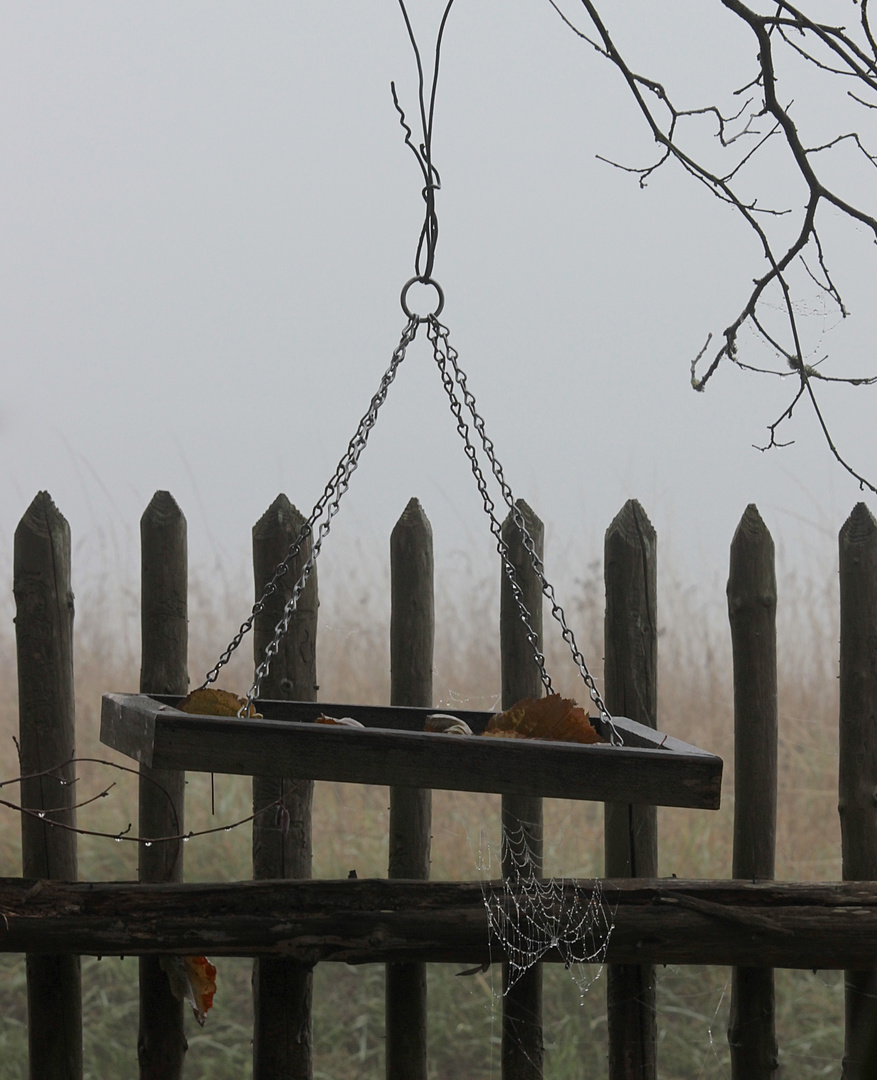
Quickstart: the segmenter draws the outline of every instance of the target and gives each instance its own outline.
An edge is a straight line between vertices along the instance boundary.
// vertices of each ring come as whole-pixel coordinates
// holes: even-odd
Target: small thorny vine
[[[637,177],[642,188],[656,171],[672,160],[740,216],[756,235],[767,267],[754,279],[742,307],[721,335],[719,347],[714,347],[712,332],[690,365],[691,386],[702,392],[725,359],[741,369],[793,380],[795,387],[790,401],[768,428],[769,438],[761,450],[784,446],[778,434],[802,398],[809,403],[832,455],[862,488],[877,493],[876,485],[855,469],[836,445],[818,398],[819,382],[863,386],[875,384],[877,377],[848,377],[825,374],[819,367],[827,357],[807,364],[793,271],[802,270],[806,281],[814,283],[843,318],[848,314],[842,295],[831,273],[819,229],[827,208],[863,228],[877,240],[877,175],[871,190],[875,206],[859,205],[842,197],[827,177],[827,158],[842,145],[852,149],[868,169],[877,167],[877,145],[871,145],[863,131],[877,119],[877,37],[870,21],[869,0],[848,0],[857,11],[854,27],[825,24],[786,0],[749,4],[736,0],[718,0],[752,32],[754,52],[751,78],[731,95],[737,102],[726,112],[714,103],[686,109],[678,106],[660,81],[632,69],[613,39],[595,2],[580,0],[591,26],[584,29],[560,9],[559,0],[548,0],[566,26],[618,69],[659,148],[656,161],[638,168],[601,158],[609,164]],[[862,130],[844,130],[841,119],[832,117],[838,128],[830,138],[809,146],[801,135],[794,101],[784,97],[782,73],[801,60],[817,74],[846,87],[846,98]],[[801,208],[760,206],[757,198],[742,194],[747,166],[780,143],[804,185],[805,197]],[[724,171],[709,169],[689,146],[690,120],[705,117],[713,119],[716,138],[730,162]],[[747,326],[778,357],[776,367],[751,364],[740,357],[739,334]],[[773,235],[775,219],[797,214],[792,238]],[[767,324],[778,290],[782,324],[778,332]]]

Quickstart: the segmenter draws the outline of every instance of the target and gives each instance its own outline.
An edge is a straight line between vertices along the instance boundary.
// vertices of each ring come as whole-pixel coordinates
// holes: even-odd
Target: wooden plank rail
[[[453,962],[469,966],[488,961],[488,927],[481,882],[452,883],[371,879],[332,881],[251,881],[228,884],[163,884],[62,882],[0,877],[0,951],[42,954],[144,955],[162,952],[291,956],[305,963],[330,961],[360,964],[411,961]],[[877,951],[877,882],[811,883],[619,879],[603,881],[606,908],[613,923],[606,962],[868,970]],[[581,887],[589,895],[595,881],[566,882],[567,894]],[[548,963],[560,959],[548,952]]]

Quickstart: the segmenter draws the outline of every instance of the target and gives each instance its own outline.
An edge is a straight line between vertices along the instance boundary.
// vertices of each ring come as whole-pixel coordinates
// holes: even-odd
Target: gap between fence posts
[[[164,490],[155,493],[141,519],[141,654],[140,693],[186,695],[188,691],[187,649],[188,643],[187,591],[188,571],[186,518],[171,495]],[[159,956],[139,958],[139,1024],[137,1051],[141,1080],[180,1080],[187,1045],[184,1030],[184,1003],[175,999]],[[185,772],[178,770],[154,769],[141,763],[139,786],[139,836],[146,838],[179,836],[184,832]],[[138,847],[138,874],[140,882],[181,882],[183,878],[183,845],[182,840]]]
[[[253,979],[254,1013],[253,1080],[310,1080],[313,1076],[312,967],[290,959],[262,958],[254,960]],[[253,807],[255,813],[281,799],[283,809],[256,818],[253,824],[253,879],[311,878],[312,844],[311,818],[314,784],[312,780],[253,776]],[[316,567],[311,572],[278,651],[260,688],[264,699],[316,701],[316,646],[318,599]],[[305,521],[286,496],[280,493],[253,529],[253,560],[256,598],[285,557]],[[255,619],[253,648],[256,664],[260,662],[312,547],[309,538]]]
[[[392,532],[390,540],[391,574],[391,620],[390,624],[391,706],[430,707],[433,703],[434,609],[434,561],[432,528],[418,500],[412,497]],[[427,1033],[427,975],[425,963],[387,964],[385,989],[386,1017],[386,1080],[428,1080]],[[390,787],[390,798],[388,878],[425,879],[429,878],[432,794],[429,789]]]
[[[36,812],[21,814],[23,876],[28,879],[77,881],[77,834],[49,825],[50,820],[69,826],[76,826],[74,767],[70,760],[75,754],[75,717],[73,660],[73,595],[71,585],[71,550],[69,525],[46,492],[39,492],[22,518],[14,536],[13,590],[16,606],[16,636],[19,697],[20,767],[22,777],[53,770],[53,775],[36,775],[21,781],[21,807]],[[83,1073],[81,983],[79,955],[26,955],[28,1019],[29,1075],[32,1080],[81,1080]]]
[[[741,519],[731,543],[727,597],[733,659],[735,764],[735,790],[732,875],[734,879],[773,880],[775,869],[777,793],[777,735],[778,729],[776,635],[777,591],[773,540],[754,504],[749,504]],[[728,1033],[732,1080],[771,1080],[779,1070],[776,1034],[774,970],[770,968],[733,968],[731,1004]]]
[[[877,880],[877,522],[864,503],[858,503],[841,529],[839,536],[840,628],[839,741],[839,809],[842,839],[842,870],[844,880]],[[877,972],[845,972],[845,1036],[842,1080],[871,1080],[877,1073]]]
[[[609,711],[657,729],[657,577],[656,532],[638,501],[629,499],[606,531],[604,547],[604,574],[606,587],[604,697]],[[607,969],[607,1009],[610,1080],[655,1080],[657,1073],[657,1027],[655,969],[653,965],[611,965]],[[605,804],[604,834],[606,878],[658,877],[657,807],[612,802]]]
[[[542,1013],[542,969],[539,963],[534,964],[509,988],[509,962],[503,962],[503,1005],[501,1059],[503,1080],[541,1080],[544,1060]],[[502,709],[509,708],[524,698],[540,698],[543,690],[541,675],[504,568],[501,579],[500,626]],[[541,878],[543,853],[543,802],[541,797],[505,794],[501,797],[502,869],[504,878],[515,877],[522,869],[516,867],[505,842],[505,836],[522,832],[522,843],[513,845],[531,857],[526,870]],[[543,599],[541,587],[522,536],[510,512],[503,523],[501,532],[540,651],[542,647]],[[540,560],[544,551],[544,525],[525,501],[519,499],[516,503]]]

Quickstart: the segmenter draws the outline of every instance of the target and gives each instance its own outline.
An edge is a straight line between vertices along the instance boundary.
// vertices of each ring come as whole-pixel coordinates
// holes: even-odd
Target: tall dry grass
[[[836,806],[836,682],[837,602],[833,566],[820,575],[781,574],[778,636],[780,655],[780,765],[778,877],[790,879],[837,879],[840,875],[840,845]],[[698,588],[665,572],[660,583],[660,711],[664,730],[725,757],[723,808],[716,812],[660,810],[661,874],[683,877],[726,877],[730,874],[733,785],[730,649],[721,582]],[[381,702],[388,695],[388,584],[384,570],[361,576],[323,574],[318,657],[322,701]],[[102,691],[137,689],[139,635],[136,593],[94,580],[79,586],[75,644],[78,751],[82,756],[125,761],[98,743],[99,702]],[[436,705],[490,709],[498,703],[499,661],[496,639],[497,583],[455,567],[438,595]],[[317,1076],[337,1079],[383,1075],[383,968],[322,965],[315,973]],[[661,1078],[719,1077],[729,1075],[725,1036],[731,973],[724,969],[686,968],[659,971]],[[462,979],[438,964],[430,968],[431,1066],[433,1077],[497,1077],[500,1015],[496,970]],[[315,801],[314,874],[321,877],[385,875],[387,860],[387,790],[319,783]],[[780,1054],[790,1072],[805,1079],[836,1072],[841,1053],[841,978],[835,973],[778,972]],[[137,961],[83,959],[87,1076],[136,1076]],[[552,965],[545,967],[546,1078],[600,1075],[605,1071],[605,1008],[599,980],[583,998],[569,974]],[[217,1079],[250,1076],[249,962],[222,959],[215,1007],[204,1030],[190,1027],[187,1076]],[[476,879],[489,842],[498,837],[498,797],[456,792],[434,793],[433,876],[446,879]],[[251,602],[243,571],[237,578],[198,571],[192,575],[190,665],[193,681],[209,668]],[[551,800],[546,803],[546,873],[568,877],[602,874],[602,812],[600,806]],[[22,959],[3,956],[0,960],[0,1080],[25,1075],[25,1013]],[[185,852],[188,881],[250,877],[249,828],[190,841]],[[136,819],[136,781],[101,765],[82,765],[80,786],[83,793],[117,782],[110,795],[79,815],[81,827],[115,832]],[[187,828],[197,829],[238,819],[249,811],[250,789],[246,778],[216,777],[217,817],[212,820],[207,776],[188,776]],[[595,562],[567,593],[567,613],[599,678],[602,650],[602,570]],[[15,776],[16,685],[12,618],[3,618],[0,629],[0,766],[4,777]],[[83,879],[134,879],[137,845],[82,837],[79,871]],[[15,813],[0,810],[0,875],[20,874],[19,826]],[[547,633],[546,653],[559,690],[582,697],[561,642]],[[242,690],[252,667],[246,643],[227,672],[224,684]]]

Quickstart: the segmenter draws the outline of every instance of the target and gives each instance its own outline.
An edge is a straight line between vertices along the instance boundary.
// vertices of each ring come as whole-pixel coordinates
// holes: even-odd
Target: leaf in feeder
[[[238,717],[240,709],[246,705],[246,699],[227,691],[214,688],[203,688],[193,691],[176,706],[178,710],[191,714],[201,715]],[[247,716],[251,718],[261,718],[251,703]]]
[[[172,993],[177,1000],[189,1002],[199,1026],[204,1026],[207,1011],[212,1007],[213,998],[216,991],[216,969],[204,956],[187,956],[165,955],[160,958],[161,966],[168,976]]]
[[[344,717],[336,718],[322,714],[314,721],[319,724],[359,728],[365,727],[360,722],[350,717]]]
[[[512,738],[522,738],[572,742],[588,744],[604,741],[591,724],[583,708],[570,699],[563,698],[556,693],[539,699],[524,699],[505,711],[492,717],[485,731],[485,735]]]
[[[468,724],[463,720],[450,714],[435,713],[427,715],[425,723],[425,732],[466,735],[473,735],[472,731]]]

